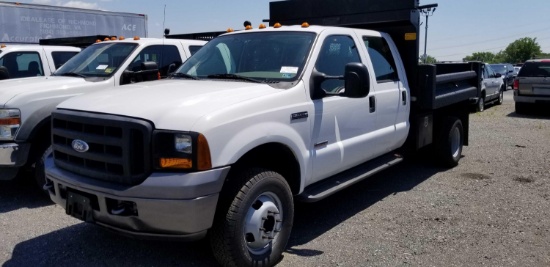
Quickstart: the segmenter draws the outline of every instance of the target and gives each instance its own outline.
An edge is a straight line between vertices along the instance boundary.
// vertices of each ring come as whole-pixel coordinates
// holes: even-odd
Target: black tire
[[[292,193],[286,180],[279,173],[259,168],[254,168],[243,172],[228,181],[228,187],[224,189],[218,202],[218,208],[214,224],[209,233],[212,250],[214,255],[219,263],[224,266],[272,266],[278,263],[281,259],[289,238],[293,224],[294,206]]]
[[[497,105],[501,105],[503,104],[504,90],[500,90],[497,102],[496,103]]]
[[[441,131],[436,143],[436,147],[435,152],[436,158],[439,164],[444,167],[451,168],[457,166],[460,159],[463,147],[463,142],[464,138],[463,133],[463,126],[461,120],[455,117],[447,117],[443,123]]]
[[[484,111],[485,103],[485,99],[483,96],[479,98],[478,101],[476,108],[477,113],[478,112],[482,112]]]
[[[50,145],[41,155],[40,157],[36,159],[34,166],[33,175],[35,182],[38,187],[38,189],[44,193],[44,194],[48,195],[48,192],[43,188],[46,183],[45,174],[45,169],[44,162],[47,156],[51,153],[52,153],[52,148]]]

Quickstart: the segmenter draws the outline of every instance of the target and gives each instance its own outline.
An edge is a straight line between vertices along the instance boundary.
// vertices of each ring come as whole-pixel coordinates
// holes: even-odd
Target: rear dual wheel
[[[439,136],[436,142],[436,153],[437,160],[442,166],[450,168],[457,166],[462,154],[464,136],[463,135],[463,126],[461,120],[455,117],[447,117],[443,123]]]

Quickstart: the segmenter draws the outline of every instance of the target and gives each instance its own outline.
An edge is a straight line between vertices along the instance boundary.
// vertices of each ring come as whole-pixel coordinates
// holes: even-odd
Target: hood
[[[168,79],[160,81],[148,82],[120,87],[113,90],[105,90],[100,92],[88,94],[72,98],[61,103],[58,108],[110,114],[145,119],[154,123],[157,129],[185,130],[191,130],[195,122],[206,115],[221,111],[235,104],[281,91],[281,89],[275,89],[265,84],[250,83],[237,81],[206,81]]]
[[[48,77],[37,77],[18,79],[9,79],[0,81],[0,106],[3,106],[7,104],[9,100],[23,94],[32,93],[40,93],[48,91],[70,89],[78,86],[79,87],[86,83],[83,78],[67,77],[50,76]]]

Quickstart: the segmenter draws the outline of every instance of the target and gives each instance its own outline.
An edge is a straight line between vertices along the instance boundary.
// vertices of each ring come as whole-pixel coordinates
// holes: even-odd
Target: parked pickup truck
[[[292,230],[295,200],[310,202],[318,201],[398,163],[420,148],[432,149],[442,165],[452,167],[459,163],[463,146],[468,144],[470,100],[480,97],[481,63],[418,65],[418,0],[376,0],[346,1],[346,8],[338,1],[302,1],[270,2],[270,25],[222,34],[210,41],[178,69],[173,78],[74,97],[61,103],[52,114],[52,153],[46,159],[46,186],[52,200],[65,209],[67,214],[121,233],[138,237],[190,240],[203,238],[208,232],[214,253],[220,263],[227,266],[271,266],[280,260]],[[343,24],[350,28],[324,26]]]
[[[41,76],[50,76],[55,70],[61,66],[72,57],[81,51],[80,48],[68,46],[53,46],[31,45],[19,45],[12,44],[8,45],[0,45],[0,80]]]
[[[50,133],[50,114],[57,104],[71,97],[86,93],[133,83],[166,77],[169,71],[173,71],[194,52],[206,42],[197,40],[166,40],[160,39],[137,38],[133,39],[103,41],[90,46],[68,61],[50,77],[39,77],[24,79],[16,79],[0,81],[0,180],[12,180],[20,170],[30,170],[40,186],[44,185],[44,175],[41,157],[50,145],[51,140]]]

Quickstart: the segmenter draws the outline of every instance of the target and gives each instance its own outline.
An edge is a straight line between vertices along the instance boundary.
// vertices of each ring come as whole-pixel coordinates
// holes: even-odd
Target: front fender
[[[300,176],[306,179],[300,179],[300,192],[303,190],[305,181],[310,174],[311,164],[311,156],[308,147],[306,132],[300,131],[301,127],[295,128],[290,125],[277,122],[262,122],[260,123],[250,124],[249,126],[241,128],[236,127],[238,131],[229,135],[229,139],[224,140],[224,142],[208,141],[211,146],[211,151],[219,151],[219,153],[212,153],[213,166],[219,166],[230,165],[235,163],[250,151],[259,146],[270,143],[276,143],[287,147],[294,155],[300,167]],[[266,160],[278,160],[273,157]]]

